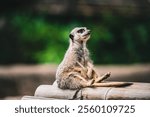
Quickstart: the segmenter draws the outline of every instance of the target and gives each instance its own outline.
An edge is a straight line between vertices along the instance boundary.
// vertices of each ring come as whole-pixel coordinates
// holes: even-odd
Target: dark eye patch
[[[82,33],[86,30],[83,29],[80,29],[76,32],[81,33]]]

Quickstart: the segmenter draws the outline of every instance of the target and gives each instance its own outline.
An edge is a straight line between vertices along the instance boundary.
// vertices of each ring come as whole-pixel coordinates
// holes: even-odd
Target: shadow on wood
[[[150,99],[150,83],[133,83],[133,85],[125,87],[103,87],[89,88],[85,88],[78,90],[64,90],[60,89],[55,85],[40,85],[35,92],[35,95],[33,96],[25,96],[21,99],[60,99],[64,100],[68,99],[73,100],[73,99],[78,100],[76,99],[83,100],[81,99],[86,100],[133,100]]]

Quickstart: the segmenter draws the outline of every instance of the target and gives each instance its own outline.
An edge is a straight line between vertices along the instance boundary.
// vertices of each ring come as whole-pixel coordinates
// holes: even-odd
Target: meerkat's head
[[[78,43],[82,42],[86,42],[90,37],[91,31],[85,27],[77,27],[75,28],[71,31],[71,32],[69,36],[73,43],[74,42],[80,42]]]

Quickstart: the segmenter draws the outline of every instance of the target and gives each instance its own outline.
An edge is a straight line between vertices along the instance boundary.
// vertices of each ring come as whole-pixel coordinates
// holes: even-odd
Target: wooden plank
[[[150,99],[150,83],[133,83],[133,85],[125,87],[104,87],[88,88],[84,88],[80,90],[64,90],[60,89],[55,85],[40,85],[37,89],[35,93],[35,96],[38,97],[52,98],[59,99],[76,99],[93,100],[100,100],[109,99],[107,100],[114,99],[112,100],[117,99],[115,100],[122,99],[127,99],[125,100],[131,99],[129,100],[138,99]]]

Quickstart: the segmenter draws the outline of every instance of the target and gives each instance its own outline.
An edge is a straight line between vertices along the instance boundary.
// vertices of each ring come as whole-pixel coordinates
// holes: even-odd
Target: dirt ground
[[[39,85],[46,84],[51,84],[54,82],[55,78],[55,74],[57,67],[57,65],[12,65],[10,66],[0,66],[0,99],[21,99],[22,96],[27,95],[34,95],[34,93],[36,89]],[[95,67],[95,68],[99,75],[101,75],[107,72],[111,72],[111,77],[107,80],[112,81],[119,81],[138,82],[143,82],[150,83],[150,64],[136,64],[132,65],[106,65],[108,66],[100,65]]]

